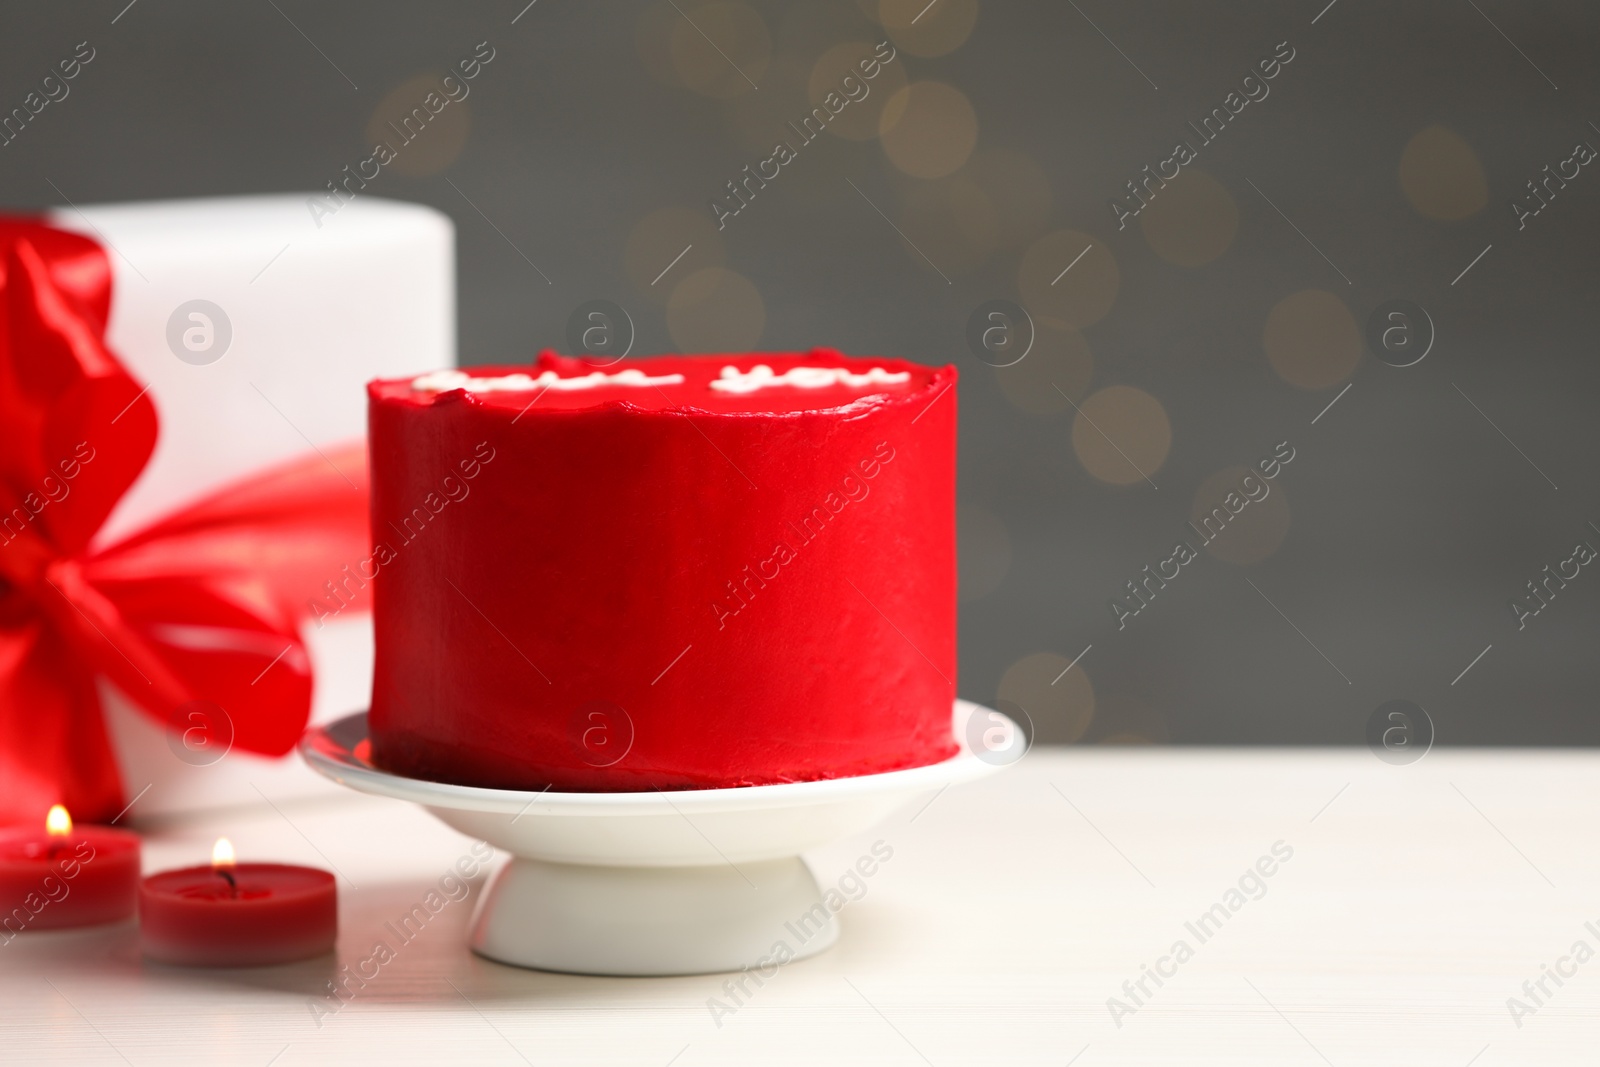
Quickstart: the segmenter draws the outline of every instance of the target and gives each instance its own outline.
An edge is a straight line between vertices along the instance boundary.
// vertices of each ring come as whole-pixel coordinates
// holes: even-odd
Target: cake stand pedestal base
[[[808,956],[824,949],[838,937],[837,924],[801,853],[865,831],[906,804],[1013,763],[1027,748],[1016,725],[998,712],[956,700],[952,726],[961,751],[936,764],[856,777],[736,788],[615,793],[565,793],[493,789],[406,778],[373,766],[365,712],[307,730],[299,749],[313,769],[355,790],[418,803],[444,823],[511,855],[480,899],[471,925],[471,948],[487,958],[524,967],[600,975],[660,976],[732,971]]]
[[[676,867],[615,867],[554,863],[515,856],[496,873],[478,904],[471,927],[470,946],[477,953],[503,963],[544,970],[599,975],[653,976],[734,971],[811,956],[836,941],[838,926],[806,864],[796,857],[735,865]]]

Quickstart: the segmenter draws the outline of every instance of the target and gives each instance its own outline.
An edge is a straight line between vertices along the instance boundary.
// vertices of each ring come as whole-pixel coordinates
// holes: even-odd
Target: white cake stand
[[[502,963],[553,971],[603,975],[653,976],[721,972],[781,962],[787,945],[787,958],[803,958],[827,948],[837,938],[837,924],[800,852],[865,830],[914,798],[990,772],[1020,756],[1025,744],[1011,719],[964,701],[956,701],[954,719],[961,752],[944,762],[910,769],[841,779],[753,787],[642,793],[557,793],[468,787],[407,778],[381,771],[366,759],[368,731],[365,711],[307,731],[300,752],[315,771],[361,792],[418,803],[448,825],[511,854],[478,901],[471,925],[471,949]],[[1018,738],[1016,745],[996,749],[995,736]]]

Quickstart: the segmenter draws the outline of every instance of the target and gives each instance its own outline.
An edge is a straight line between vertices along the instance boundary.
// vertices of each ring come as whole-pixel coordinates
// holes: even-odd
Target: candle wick
[[[216,868],[216,873],[227,882],[230,888],[230,896],[236,897],[238,892],[236,880],[233,874],[228,870],[224,868]]]

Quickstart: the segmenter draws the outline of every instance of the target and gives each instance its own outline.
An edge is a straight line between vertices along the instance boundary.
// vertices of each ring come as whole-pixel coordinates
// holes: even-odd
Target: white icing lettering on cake
[[[638,369],[627,369],[612,373],[598,371],[582,376],[563,378],[550,369],[535,375],[520,373],[495,377],[475,377],[458,370],[439,371],[417,377],[411,381],[412,390],[426,392],[444,392],[461,388],[473,393],[553,389],[559,391],[577,391],[612,385],[638,387],[682,384],[686,379],[680,374],[651,376]]]
[[[749,393],[765,388],[783,386],[811,389],[842,385],[858,388],[874,385],[907,383],[911,377],[910,372],[890,372],[881,367],[873,367],[862,373],[855,373],[843,368],[812,367],[796,366],[779,375],[769,365],[761,364],[744,373],[733,366],[723,366],[719,377],[710,383],[712,389],[721,392],[740,394]]]

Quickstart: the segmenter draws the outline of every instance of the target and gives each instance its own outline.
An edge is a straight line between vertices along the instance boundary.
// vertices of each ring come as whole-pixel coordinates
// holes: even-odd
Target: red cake
[[[956,752],[951,726],[956,670],[955,369],[817,350],[807,354],[661,357],[601,367],[546,353],[531,367],[478,367],[368,385],[374,555],[360,567],[373,587],[377,653],[369,724],[374,762],[407,777],[500,788],[611,791],[729,787],[852,776],[938,762]]]

